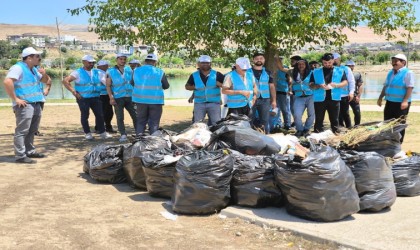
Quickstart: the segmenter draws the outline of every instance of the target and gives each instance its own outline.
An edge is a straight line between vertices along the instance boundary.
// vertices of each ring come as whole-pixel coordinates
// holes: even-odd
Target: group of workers
[[[203,55],[198,58],[198,69],[190,76],[184,88],[193,92],[192,98],[194,103],[193,122],[203,122],[207,115],[209,125],[214,125],[224,117],[222,110],[227,109],[227,114],[245,115],[251,118],[254,127],[265,133],[274,133],[278,128],[289,129],[294,125],[296,129],[296,136],[309,135],[311,127],[317,133],[324,131],[324,116],[328,112],[331,130],[338,134],[340,126],[350,128],[352,125],[348,110],[351,105],[355,116],[355,125],[360,124],[360,101],[363,88],[361,74],[353,72],[355,65],[354,61],[348,61],[342,66],[339,53],[325,53],[321,59],[321,66],[317,61],[309,62],[299,56],[291,56],[291,69],[284,65],[283,57],[275,56],[277,70],[275,78],[265,67],[265,58],[263,53],[257,52],[252,57],[253,66],[248,58],[242,56],[236,60],[231,72],[223,74],[211,68],[211,56]],[[81,123],[86,139],[91,141],[94,137],[88,120],[91,109],[95,117],[95,131],[103,139],[111,138],[110,133],[116,133],[111,124],[114,111],[116,116],[120,142],[128,141],[124,120],[124,110],[127,110],[133,123],[136,135],[144,135],[148,126],[149,135],[155,133],[159,128],[164,102],[164,90],[169,88],[169,83],[163,70],[156,66],[158,59],[155,54],[148,54],[142,66],[138,60],[132,60],[127,66],[127,56],[123,54],[116,54],[116,66],[111,66],[108,61],[100,60],[95,68],[96,61],[90,54],[82,57],[83,66],[73,72],[63,80],[63,84],[75,97],[81,113]],[[51,83],[51,79],[40,66],[40,52],[31,47],[23,50],[22,61],[11,67],[4,82],[6,91],[13,102],[13,108],[16,118],[16,128],[14,138],[14,146],[17,163],[37,163],[33,158],[41,158],[46,156],[37,152],[33,144],[35,134],[38,130],[45,94],[42,83]],[[387,100],[384,111],[384,119],[397,118],[408,115],[412,91],[415,81],[413,72],[406,67],[407,59],[402,53],[392,57],[392,65],[377,103],[381,106],[383,96]],[[307,115],[304,123],[302,118],[306,109]],[[403,130],[401,141],[405,135]]]

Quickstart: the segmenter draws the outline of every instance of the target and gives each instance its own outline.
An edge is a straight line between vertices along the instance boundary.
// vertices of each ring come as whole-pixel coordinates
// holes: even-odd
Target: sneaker
[[[46,156],[44,154],[40,153],[35,153],[31,154],[27,154],[27,157],[32,158],[43,158]]]
[[[100,134],[100,137],[103,139],[107,139],[112,138],[112,136],[106,132],[104,132]]]
[[[29,164],[34,164],[38,161],[32,159],[28,157],[24,157],[22,158],[16,159],[16,163]]]
[[[303,130],[303,136],[306,137],[310,135],[310,134],[309,130]]]
[[[121,135],[120,140],[119,138],[119,142],[122,142],[120,143],[128,141],[127,136],[128,135]]]
[[[91,133],[87,133],[85,136],[85,139],[88,140],[93,140],[94,139],[92,134]]]

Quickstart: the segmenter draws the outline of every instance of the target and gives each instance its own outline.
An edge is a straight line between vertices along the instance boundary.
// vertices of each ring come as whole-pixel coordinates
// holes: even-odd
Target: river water
[[[368,73],[362,75],[364,83],[364,92],[362,96],[363,99],[374,99],[378,98],[383,86],[386,76],[386,72],[377,72],[373,73]],[[188,78],[189,77],[180,77],[178,78],[169,78],[170,88],[167,90],[165,90],[165,98],[189,98],[192,92],[185,90],[184,86]],[[74,99],[71,93],[64,88],[61,83],[59,79],[53,79],[52,87],[47,99]],[[420,75],[416,74],[416,83],[415,87],[413,91],[412,100],[420,100]],[[0,83],[0,99],[9,99],[4,89],[4,85]],[[4,76],[0,76],[0,78],[3,82]]]

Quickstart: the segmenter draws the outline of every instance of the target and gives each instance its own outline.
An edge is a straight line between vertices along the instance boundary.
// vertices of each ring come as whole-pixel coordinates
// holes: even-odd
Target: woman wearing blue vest
[[[377,102],[378,106],[382,106],[382,98],[385,97],[386,102],[384,110],[384,120],[388,120],[394,118],[407,117],[411,103],[411,97],[415,82],[414,73],[406,67],[407,61],[407,57],[403,54],[397,54],[390,59],[392,59],[391,63],[393,68],[389,72],[386,79],[384,86],[380,95]],[[400,142],[402,143],[405,135],[405,130],[402,129]]]
[[[185,86],[186,89],[194,92],[193,96],[194,100],[193,122],[199,122],[203,121],[206,115],[208,116],[208,125],[215,125],[221,118],[221,110],[220,106],[221,100],[220,88],[222,85],[224,78],[223,74],[212,69],[211,68],[211,57],[207,55],[201,55],[198,60],[199,69],[192,74],[190,76]]]
[[[222,88],[222,93],[227,95],[227,105],[229,109],[227,114],[234,113],[240,115],[251,116],[251,107],[255,102],[257,95],[257,91],[256,82],[254,77],[252,73],[246,70],[251,68],[250,62],[248,58],[243,57],[236,59],[235,71],[229,72],[225,77]]]
[[[315,120],[314,131],[317,133],[324,131],[323,122],[327,110],[330,121],[331,130],[335,133],[339,132],[339,116],[341,96],[341,88],[347,86],[347,79],[346,75],[342,69],[333,66],[333,55],[330,53],[325,53],[322,58],[322,63],[323,67],[314,70],[310,80],[310,85],[313,90],[313,95],[315,111]]]
[[[103,112],[100,97],[101,82],[100,82],[98,70],[93,68],[96,61],[91,55],[86,55],[82,57],[83,67],[80,68],[74,71],[67,77],[63,81],[64,86],[75,96],[81,113],[81,122],[85,135],[86,140],[92,140],[93,138],[88,121],[90,109],[92,109],[95,116],[95,123],[99,134],[102,139],[112,138],[105,130]],[[75,83],[73,88],[71,84],[73,80]]]
[[[312,72],[307,61],[303,59],[299,60],[293,70],[292,81],[292,90],[294,94],[295,98],[294,103],[294,111],[293,115],[296,128],[296,136],[304,136],[308,135],[311,128],[314,122],[315,118],[315,113],[313,97],[313,92],[309,85]],[[307,111],[307,118],[303,126],[302,118],[305,108]]]
[[[114,67],[108,69],[107,74],[107,90],[110,100],[110,104],[114,106],[115,113],[117,120],[117,124],[118,130],[121,136],[118,142],[125,142],[128,140],[125,128],[124,119],[124,109],[126,109],[132,119],[134,128],[138,127],[137,126],[136,113],[132,99],[133,86],[132,84],[133,76],[133,72],[131,68],[126,65],[127,56],[123,54],[119,53],[116,57],[117,63]]]
[[[132,101],[137,105],[137,122],[136,133],[138,136],[144,134],[146,129],[146,125],[148,125],[150,134],[152,134],[158,130],[162,113],[162,107],[164,104],[164,90],[169,88],[169,83],[163,70],[156,67],[158,57],[154,54],[147,54],[144,65],[135,69],[134,72],[134,88],[132,97]]]
[[[38,129],[42,111],[41,105],[45,100],[43,92],[40,87],[40,81],[44,82],[49,78],[44,69],[38,71],[34,66],[38,65],[41,52],[36,51],[33,47],[28,47],[23,50],[22,55],[23,60],[11,67],[4,81],[5,90],[13,102],[13,108],[16,119],[16,127],[14,137],[14,147],[16,163],[32,164],[37,162],[30,158],[42,158],[46,155],[36,152],[34,144],[34,136]]]

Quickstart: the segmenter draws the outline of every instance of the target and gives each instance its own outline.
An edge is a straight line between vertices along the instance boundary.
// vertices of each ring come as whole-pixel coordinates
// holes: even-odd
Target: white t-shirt
[[[21,66],[17,65],[13,65],[9,70],[7,75],[6,78],[9,78],[14,79],[18,81],[22,80],[23,74],[23,70]],[[42,74],[38,72],[37,73],[38,80],[42,78]]]

